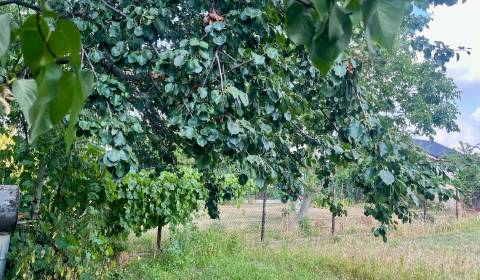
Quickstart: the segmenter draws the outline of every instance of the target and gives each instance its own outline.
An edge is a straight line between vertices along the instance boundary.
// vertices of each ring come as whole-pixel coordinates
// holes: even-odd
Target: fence
[[[365,217],[362,205],[358,205],[347,208],[347,216],[333,217],[328,209],[310,207],[305,220],[301,221],[297,220],[297,206],[293,203],[284,204],[279,200],[267,199],[265,205],[265,212],[264,227],[262,227],[263,200],[257,198],[237,205],[223,205],[220,210],[221,214],[219,220],[210,220],[204,212],[194,221],[201,229],[212,225],[220,227],[226,230],[235,231],[249,236],[251,240],[260,240],[264,235],[266,240],[272,240],[288,238],[300,238],[318,236],[328,237],[332,234],[336,235],[349,234],[371,234],[371,229],[379,224],[372,217]],[[416,209],[417,215],[413,222],[417,225],[427,223],[442,223],[452,221],[462,216],[471,215],[472,211],[458,207],[442,207],[430,204],[425,204]]]

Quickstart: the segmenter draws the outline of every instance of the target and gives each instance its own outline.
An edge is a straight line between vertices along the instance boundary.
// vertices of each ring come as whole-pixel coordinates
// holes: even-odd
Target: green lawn
[[[194,227],[185,228],[170,236],[164,247],[164,251],[158,255],[139,258],[133,257],[124,263],[122,279],[417,279],[480,279],[480,218],[464,218],[459,222],[452,222],[433,225],[409,225],[401,227],[397,232],[391,235],[388,244],[367,234],[348,233],[332,238],[310,238],[275,240],[262,244],[250,239],[248,234],[242,231],[228,230],[215,226],[200,230]],[[130,242],[130,253],[143,251],[154,243],[152,234]]]

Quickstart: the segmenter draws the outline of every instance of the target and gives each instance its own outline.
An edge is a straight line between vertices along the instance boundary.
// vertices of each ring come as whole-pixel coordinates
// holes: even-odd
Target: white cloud
[[[471,47],[472,51],[471,55],[464,54],[461,58],[459,62],[453,61],[447,64],[448,72],[458,80],[469,81],[480,80],[480,38],[477,25],[478,21],[478,14],[480,10],[480,1],[476,0],[470,0],[463,4],[458,4],[452,7],[442,6],[438,6],[433,9],[433,21],[429,24],[430,28],[423,33],[428,39],[442,41],[454,48],[461,46]]]
[[[435,141],[446,146],[453,148],[458,147],[460,141],[468,143],[473,145],[477,144],[480,140],[480,131],[478,128],[478,123],[470,118],[468,119],[461,119],[457,122],[461,132],[452,133],[448,133],[444,130],[437,130],[437,133],[435,137]]]
[[[472,112],[472,116],[475,120],[480,121],[480,107],[477,107],[473,113]]]

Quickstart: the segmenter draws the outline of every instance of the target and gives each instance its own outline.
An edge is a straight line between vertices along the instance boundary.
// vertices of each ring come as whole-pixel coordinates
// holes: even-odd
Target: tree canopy
[[[3,132],[11,131],[15,138],[13,148],[2,150],[6,158],[15,157],[15,168],[6,168],[4,182],[16,182],[31,198],[25,200],[24,208],[32,208],[40,200],[44,228],[52,229],[63,223],[74,224],[64,220],[64,212],[77,219],[84,213],[103,215],[94,240],[125,234],[132,229],[140,233],[158,225],[159,217],[166,223],[182,223],[203,200],[212,219],[219,216],[218,203],[229,194],[242,191],[223,187],[229,179],[224,170],[237,176],[239,184],[250,188],[253,180],[260,190],[270,186],[279,187],[286,199],[296,200],[303,191],[299,181],[304,170],[310,170],[326,187],[339,167],[355,164],[354,183],[362,190],[367,202],[365,213],[381,222],[373,233],[385,237],[389,228],[395,226],[395,215],[405,222],[412,220],[411,203],[418,203],[419,196],[433,200],[435,193],[445,200],[451,194],[439,184],[444,172],[411,145],[411,132],[431,136],[437,127],[456,131],[458,89],[444,73],[445,63],[459,53],[444,44],[432,43],[416,32],[426,26],[429,17],[413,10],[424,11],[429,5],[450,4],[457,1],[404,1],[382,0],[318,1],[298,0],[284,1],[135,1],[42,1],[39,6],[19,1],[0,2],[1,7],[12,3],[0,18],[0,68],[3,111],[11,114],[2,118]],[[41,236],[42,232],[31,237],[57,254],[79,245],[70,234]],[[112,251],[109,242],[95,244],[97,250]],[[43,268],[46,274],[64,273],[59,270]],[[43,184],[47,190],[43,196],[36,195]],[[48,170],[46,177],[35,170]]]

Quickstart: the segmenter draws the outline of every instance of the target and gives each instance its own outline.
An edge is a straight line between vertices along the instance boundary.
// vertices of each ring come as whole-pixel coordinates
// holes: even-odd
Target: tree
[[[200,196],[190,199],[179,198],[171,201],[186,203],[180,212],[170,211],[174,204],[160,205],[169,192],[161,178],[165,171],[178,180],[182,179],[178,154],[193,160],[201,175],[202,187],[207,188],[206,203],[210,216],[219,217],[218,205],[223,195],[218,169],[226,165],[235,166],[240,185],[254,179],[260,189],[277,183],[285,199],[297,199],[301,190],[298,181],[302,170],[310,169],[327,185],[336,168],[355,162],[360,166],[355,177],[369,204],[366,213],[381,221],[374,234],[385,236],[389,227],[394,226],[394,214],[406,222],[412,218],[408,205],[420,195],[428,197],[436,191],[443,199],[448,194],[438,187],[436,170],[409,143],[410,138],[386,115],[378,113],[385,110],[361,82],[364,66],[352,50],[341,59],[335,60],[348,44],[353,28],[349,23],[355,14],[349,14],[333,0],[326,15],[333,38],[325,38],[326,33],[309,33],[317,43],[307,51],[290,40],[284,31],[286,19],[288,35],[292,36],[291,6],[299,1],[291,1],[285,6],[278,1],[179,1],[100,1],[82,0],[57,2],[54,9],[75,24],[82,37],[82,47],[52,52],[57,56],[69,53],[69,65],[58,66],[48,47],[57,45],[45,39],[36,44],[42,52],[39,69],[25,57],[19,61],[40,88],[36,97],[41,113],[34,120],[52,129],[51,135],[43,135],[31,146],[27,145],[28,129],[24,128],[20,112],[13,105],[12,116],[2,121],[25,133],[16,135],[16,142],[28,152],[18,156],[19,162],[26,158],[32,159],[34,170],[40,170],[42,159],[46,162],[47,178],[41,199],[39,221],[24,243],[19,239],[17,248],[25,248],[24,253],[38,245],[48,249],[53,259],[62,264],[82,259],[80,243],[88,243],[88,253],[93,255],[113,251],[113,239],[126,236],[128,227],[143,231],[167,220],[174,223],[188,217]],[[77,127],[74,120],[81,102],[61,114],[52,114],[56,97],[87,97],[79,94],[78,78],[73,95],[62,95],[60,90],[48,91],[48,98],[42,99],[48,85],[56,85],[64,76],[82,77],[77,57],[90,69],[88,83],[95,77],[94,91],[87,98]],[[378,17],[379,8],[394,1],[366,1],[362,13],[374,41],[385,45],[397,28],[391,28],[387,37],[377,32],[388,20]],[[27,8],[42,11],[36,16],[24,11],[16,20],[42,27],[45,19],[58,28],[44,33],[51,34],[63,30],[57,17],[43,6]],[[70,115],[67,129],[77,132],[71,155],[58,148],[68,111]],[[29,272],[32,278],[43,276],[65,277],[64,266],[49,266],[47,261],[40,269]],[[88,225],[93,226],[95,214],[101,216],[100,225],[89,234],[75,227],[88,213]],[[138,186],[130,197],[120,195],[120,190],[128,190],[128,179]],[[66,223],[71,231],[52,236],[47,233]],[[75,265],[73,277],[96,269]],[[24,193],[34,193],[26,180],[19,180]],[[120,207],[126,203],[130,210],[149,218],[145,221]],[[305,8],[306,18],[319,12],[310,6]],[[13,44],[8,53],[27,53]],[[15,64],[15,55],[7,58],[8,70]],[[196,187],[189,187],[181,196],[191,194]],[[30,136],[37,136],[35,126],[31,125]],[[25,28],[40,37],[43,33]],[[311,65],[311,60],[320,68],[321,72]],[[29,170],[25,176],[36,178]],[[141,170],[152,170],[151,176]],[[392,27],[399,16],[395,13]],[[147,199],[134,197],[147,194]],[[27,271],[32,264],[25,261]],[[41,259],[41,251],[34,255]]]
[[[455,154],[450,155],[445,158],[445,162],[452,174],[452,183],[461,193],[465,197],[465,201],[469,206],[473,202],[469,199],[473,198],[473,194],[480,191],[480,158],[478,152],[478,147],[460,141],[460,145]]]

